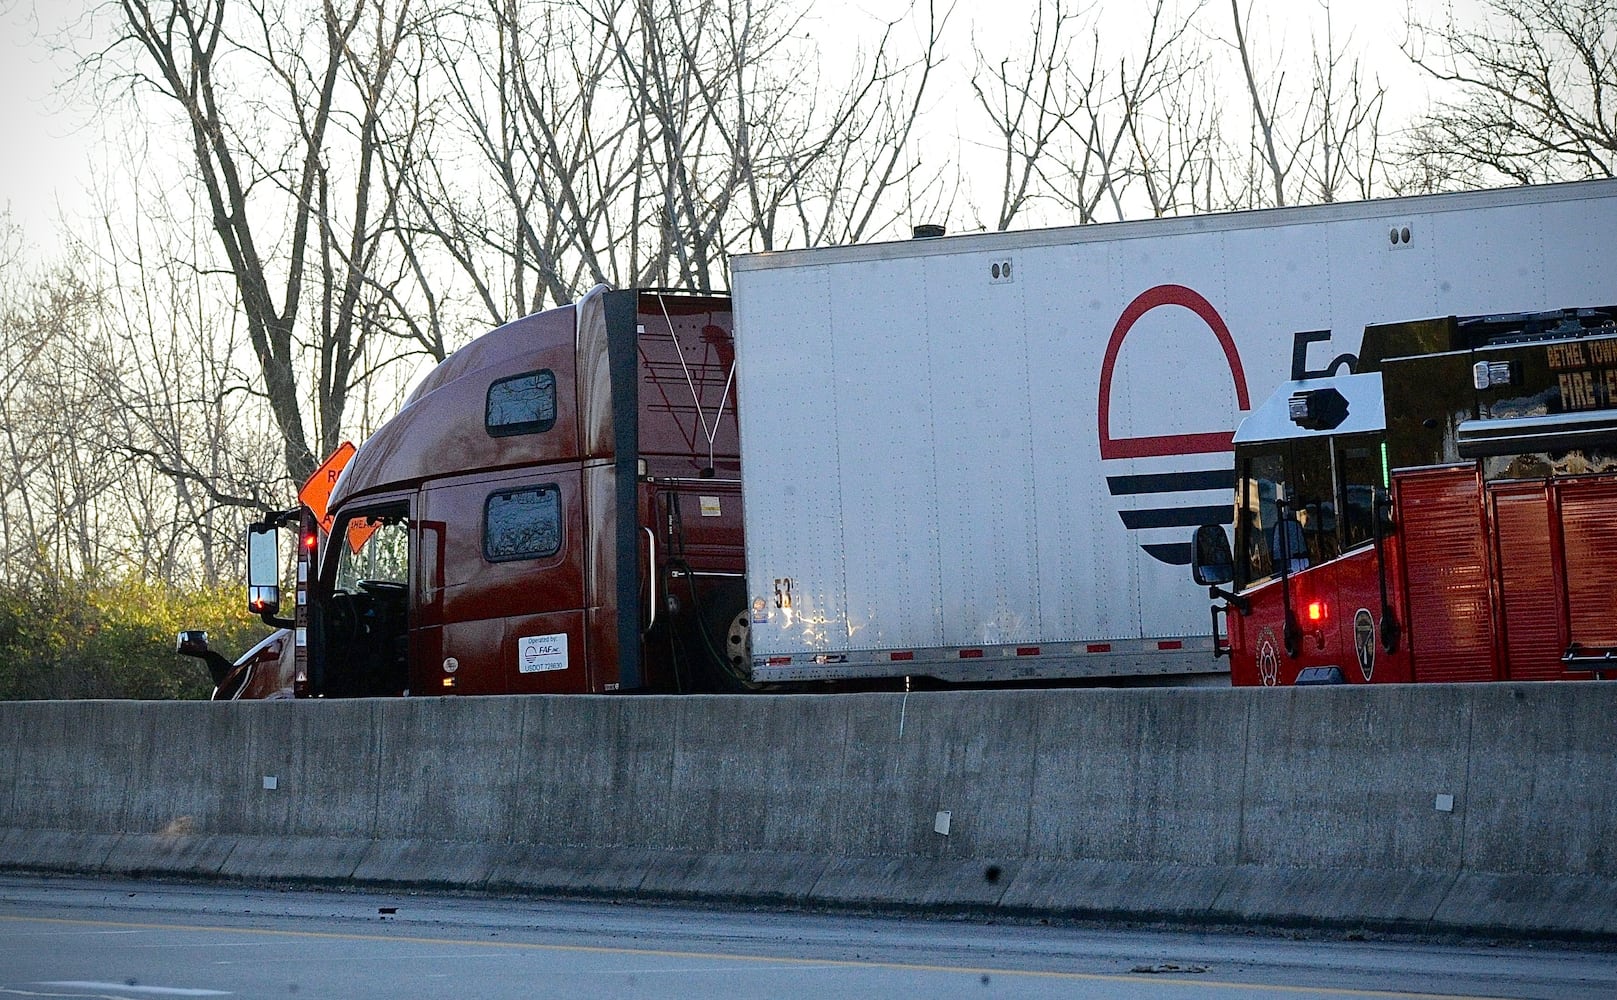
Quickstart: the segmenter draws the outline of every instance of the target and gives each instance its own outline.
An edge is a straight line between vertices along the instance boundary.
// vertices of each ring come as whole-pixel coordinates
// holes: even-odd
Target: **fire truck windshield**
[[[1372,542],[1374,505],[1381,495],[1380,434],[1361,434],[1338,437],[1320,436],[1238,446],[1236,553],[1238,588],[1246,588],[1277,576],[1283,564],[1289,574],[1335,559],[1344,551]]]

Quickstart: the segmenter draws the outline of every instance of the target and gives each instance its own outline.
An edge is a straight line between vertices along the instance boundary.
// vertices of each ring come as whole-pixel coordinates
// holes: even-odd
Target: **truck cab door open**
[[[335,520],[311,608],[311,624],[316,640],[310,647],[319,652],[310,659],[315,693],[331,697],[399,696],[408,689],[410,595],[412,534],[408,502],[394,502],[341,513]]]

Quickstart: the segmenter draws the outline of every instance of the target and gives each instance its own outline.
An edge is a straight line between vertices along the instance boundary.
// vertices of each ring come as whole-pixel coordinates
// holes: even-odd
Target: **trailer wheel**
[[[750,628],[750,613],[744,608],[731,619],[725,639],[725,643],[721,651],[724,657],[726,672],[746,684],[750,684],[751,639]]]
[[[702,617],[710,683],[713,690],[732,693],[762,690],[765,686],[753,682],[750,675],[751,644],[750,619],[743,589],[737,586],[708,595]]]

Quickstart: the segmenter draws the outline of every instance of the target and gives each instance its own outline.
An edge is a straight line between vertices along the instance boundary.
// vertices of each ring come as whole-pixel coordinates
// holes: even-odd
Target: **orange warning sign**
[[[357,554],[381,526],[383,522],[379,519],[360,517],[351,519],[348,523],[346,534],[349,547],[352,552]]]
[[[299,501],[310,509],[324,532],[329,533],[332,527],[332,519],[327,505],[339,475],[355,454],[357,449],[352,443],[344,441],[333,452],[313,473],[298,492]]]

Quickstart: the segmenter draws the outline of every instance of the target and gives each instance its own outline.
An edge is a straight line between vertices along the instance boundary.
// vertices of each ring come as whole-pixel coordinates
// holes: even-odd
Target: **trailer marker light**
[[[1110,652],[1112,647],[1110,643],[1092,643],[1085,646],[1085,653],[1106,653]]]
[[[1040,647],[1036,646],[1023,646],[1017,648],[1016,655],[1020,657],[1027,656],[1039,656],[1041,652]]]
[[[447,676],[442,679],[442,687],[445,689],[454,689],[457,685],[457,679],[451,676]]]
[[[959,658],[981,658],[983,655],[983,649],[961,649],[958,653]]]
[[[1182,640],[1163,640],[1157,642],[1157,649],[1161,651],[1174,650],[1179,650],[1183,648],[1183,644]]]
[[[768,658],[767,663],[768,666],[782,666],[791,664],[791,656],[777,656]]]
[[[915,658],[913,651],[893,651],[889,657],[889,661],[911,661]]]

